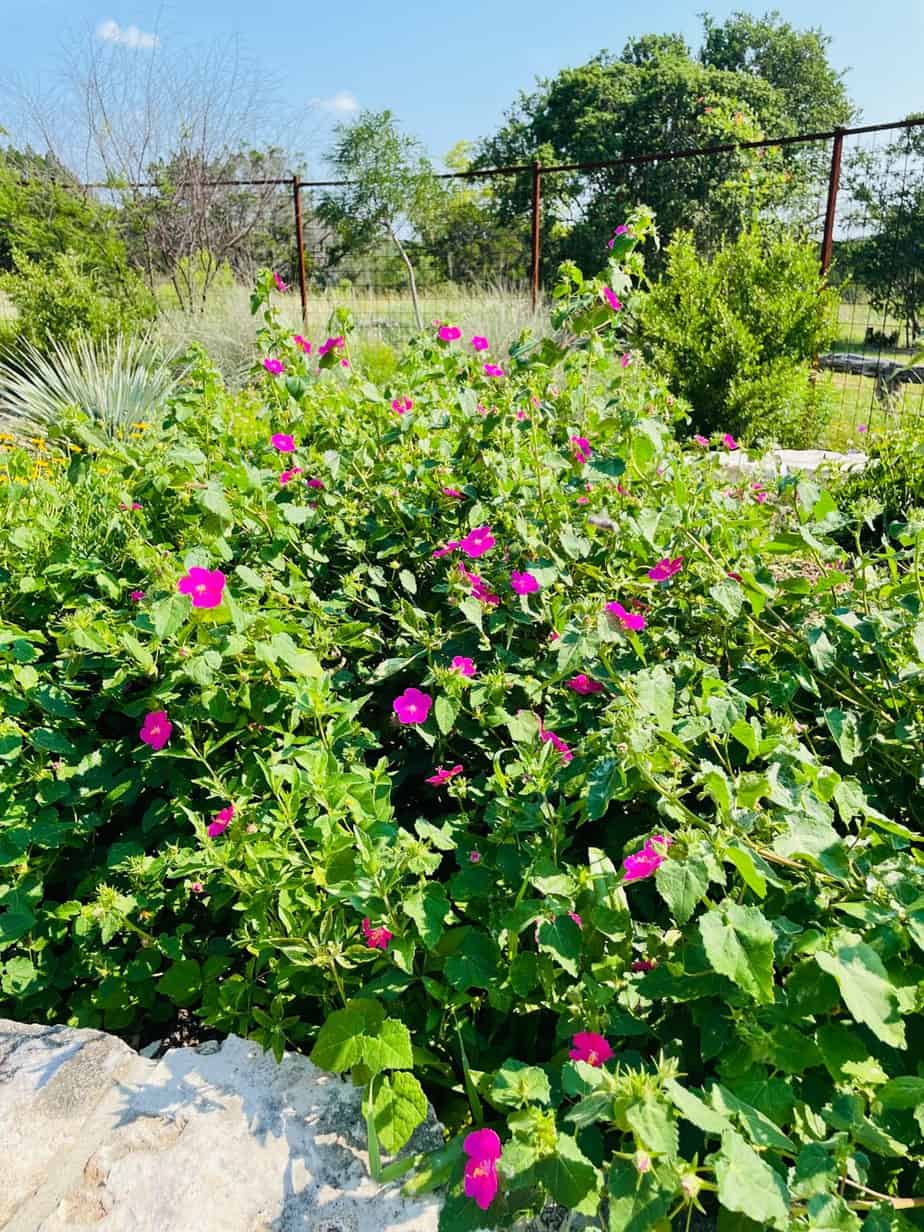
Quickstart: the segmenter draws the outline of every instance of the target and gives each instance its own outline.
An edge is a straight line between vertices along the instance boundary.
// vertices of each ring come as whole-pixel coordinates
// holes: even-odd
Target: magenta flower
[[[280,452],[291,452],[295,450],[296,446],[293,435],[281,433],[274,433],[271,438],[271,442],[274,448]]]
[[[468,581],[472,587],[472,595],[479,601],[492,606],[500,604],[500,597],[492,591],[480,576],[467,570],[464,565],[460,563],[460,571],[464,580]]]
[[[599,693],[603,691],[603,685],[582,673],[577,675],[566,682],[567,687],[571,689],[576,693],[582,695],[589,695]]]
[[[754,494],[754,499],[759,503],[764,503],[767,499],[767,492],[763,490],[760,483],[752,483],[751,487]]]
[[[322,480],[316,477],[311,477],[306,482],[308,487],[317,490],[323,490],[325,486]]]
[[[432,558],[440,558],[449,553],[458,549],[461,545],[461,541],[450,540],[443,546],[437,549],[432,552]]]
[[[627,630],[640,631],[645,628],[645,618],[641,614],[629,613],[619,602],[610,602],[605,605],[605,611],[621,623]]]
[[[515,416],[518,421],[524,421],[527,417],[527,412],[521,409],[517,411]]]
[[[442,326],[438,331],[438,335],[439,339],[445,342],[455,341],[461,337],[461,330],[453,326]]]
[[[643,959],[633,960],[630,968],[632,972],[641,973],[647,972],[653,970],[657,964],[652,960]]]
[[[213,816],[211,823],[207,826],[207,834],[211,837],[218,837],[226,830],[234,815],[235,809],[233,804],[229,804]]]
[[[469,855],[469,861],[474,864],[480,863],[481,859],[481,853],[477,849],[473,849]]]
[[[864,423],[858,425],[857,429],[858,433],[863,434],[868,433],[868,425]]]
[[[443,487],[441,490],[442,494],[457,499],[466,499],[465,494],[459,490],[453,487]]]
[[[602,292],[604,298],[611,309],[615,312],[620,311],[623,306],[620,300],[610,287],[604,285]]]
[[[489,348],[489,340],[485,337],[476,335],[471,338],[470,344],[476,352],[480,352]]]
[[[570,442],[574,447],[574,457],[577,462],[582,465],[588,461],[593,451],[589,442],[586,438],[578,436],[573,436],[569,438]]]
[[[215,608],[221,603],[225,582],[225,576],[221,570],[211,571],[194,565],[178,580],[177,589],[179,593],[190,595],[194,608]]]
[[[198,881],[190,883],[190,892],[197,895],[202,894],[204,890],[203,884]]]
[[[644,845],[640,851],[623,859],[624,879],[626,883],[644,879],[654,874],[665,858],[667,848],[674,842],[669,836],[655,835],[645,841]]]
[[[666,581],[682,569],[683,557],[673,558],[664,557],[654,567],[649,570],[647,576],[652,580],[658,582]]]
[[[692,439],[700,446],[705,448],[709,446],[710,442],[708,438],[700,434],[695,434]]]
[[[318,356],[326,355],[329,351],[343,348],[345,344],[345,339],[342,335],[335,337],[328,337],[326,341],[318,347]]]
[[[586,496],[578,496],[576,499],[576,503],[583,505],[589,503],[589,498]]]
[[[306,355],[310,355],[312,351],[312,346],[310,342],[306,340],[303,336],[297,334],[293,336],[293,340],[298,348]]]
[[[132,601],[137,603],[142,601],[145,597],[145,592],[142,590],[132,590],[129,596]]]
[[[340,361],[341,366],[345,368],[350,368],[350,361],[346,358],[342,358]]]
[[[362,922],[362,930],[368,947],[378,949],[386,950],[394,934],[384,924],[377,927],[372,926],[369,917],[365,917]]]
[[[483,368],[484,374],[489,377],[496,378],[504,377],[505,375],[504,369],[500,366],[490,363],[484,363]]]
[[[458,656],[454,656],[451,662],[451,669],[456,671],[464,677],[469,678],[473,677],[476,673],[476,668],[473,661],[470,657]]]
[[[445,768],[438,766],[435,773],[426,779],[426,782],[435,786],[439,786],[448,781],[457,775],[462,773],[464,768],[462,764],[457,764],[450,768]]]
[[[568,914],[570,919],[574,922],[579,929],[583,929],[583,924],[582,917],[576,912],[569,912]]]
[[[397,398],[392,400],[391,405],[392,410],[398,414],[402,415],[410,411],[413,407],[413,401],[406,397],[402,399]]]
[[[481,1129],[468,1134],[463,1143],[463,1150],[467,1157],[464,1170],[464,1194],[473,1199],[481,1210],[488,1210],[497,1192],[498,1184],[496,1165],[502,1154],[500,1140],[495,1131],[488,1129]]]
[[[593,1032],[578,1032],[573,1036],[572,1047],[568,1054],[571,1060],[582,1061],[593,1067],[602,1067],[614,1054],[613,1049],[603,1035]]]
[[[512,571],[510,575],[510,585],[514,592],[520,595],[526,595],[540,591],[540,585],[535,576],[528,572],[524,572]]]
[[[157,751],[163,748],[169,740],[174,726],[169,722],[166,710],[158,710],[147,714],[144,718],[140,733],[140,740],[149,745],[153,750]]]
[[[631,354],[628,351],[622,354],[620,360],[620,364],[623,369],[627,368],[631,364],[632,360]]]
[[[492,549],[496,542],[492,534],[491,527],[486,525],[474,529],[468,532],[458,545],[462,552],[470,558],[478,558]]]
[[[263,360],[263,365],[267,372],[273,375],[280,375],[284,370],[284,364],[279,359],[269,357]]]
[[[737,450],[739,446],[732,435],[726,432],[722,437],[722,442],[729,451]]]
[[[740,583],[742,582],[742,575],[738,573],[730,570],[727,574],[727,577]]]
[[[278,291],[283,292],[288,291],[288,286],[277,272],[273,272],[273,279]]]
[[[134,511],[142,509],[142,503],[133,500],[130,505],[123,503],[119,505],[120,510],[129,510]]]
[[[393,709],[401,723],[407,725],[413,725],[425,723],[432,705],[432,698],[427,694],[413,687],[409,687],[393,701]]]
[[[294,468],[281,472],[278,478],[280,486],[284,486],[290,482],[293,478],[302,473],[302,468],[294,467]]]
[[[555,750],[560,754],[564,763],[567,764],[573,759],[573,754],[567,743],[553,732],[544,728],[540,719],[540,729],[539,733],[540,741],[544,743],[550,743]]]
[[[623,235],[628,233],[629,229],[625,224],[621,224],[615,228],[612,236],[606,246],[611,249],[614,247],[616,237]]]

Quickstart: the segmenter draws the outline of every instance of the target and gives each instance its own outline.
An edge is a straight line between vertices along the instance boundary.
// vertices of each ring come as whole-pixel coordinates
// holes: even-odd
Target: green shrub
[[[16,317],[5,326],[6,344],[21,340],[43,351],[56,344],[64,345],[87,339],[95,343],[118,334],[129,334],[145,329],[156,313],[153,299],[137,275],[125,268],[116,272],[93,267],[77,252],[55,253],[41,262],[31,260],[20,253],[14,254],[14,269],[0,276],[0,286],[16,309]]]
[[[180,1008],[274,1050],[295,1047],[365,1087],[371,1168],[403,1145],[431,1097],[448,1134],[445,1150],[413,1163],[415,1189],[446,1185],[443,1232],[507,1226],[552,1200],[613,1230],[683,1228],[700,1208],[724,1228],[845,1229],[879,1232],[907,1226],[883,1194],[910,1196],[920,1187],[924,920],[920,727],[924,698],[924,605],[914,559],[924,526],[896,526],[886,548],[844,560],[844,517],[830,495],[808,479],[734,491],[699,450],[679,447],[656,379],[625,347],[602,284],[569,267],[556,295],[555,326],[584,345],[567,350],[523,336],[502,356],[427,332],[406,349],[385,385],[361,372],[346,325],[321,359],[304,357],[269,307],[269,274],[255,293],[263,364],[254,364],[255,394],[229,396],[203,356],[173,399],[161,433],[115,438],[54,465],[21,449],[2,454],[0,586],[0,1013],[126,1031],[169,1021]],[[633,236],[617,245],[604,282],[632,311]]]
[[[672,389],[691,403],[693,427],[698,432],[728,431],[744,440],[804,446],[817,442],[830,412],[830,399],[811,377],[810,363],[836,336],[837,293],[822,286],[816,248],[785,233],[749,230],[724,245],[710,259],[699,255],[691,232],[677,233],[667,248],[667,272],[638,305],[638,329],[645,352],[668,377]]]

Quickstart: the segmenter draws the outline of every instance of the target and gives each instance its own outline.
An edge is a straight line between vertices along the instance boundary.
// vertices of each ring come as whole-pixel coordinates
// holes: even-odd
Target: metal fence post
[[[533,165],[532,204],[532,250],[531,273],[531,288],[532,308],[536,309],[538,302],[540,279],[540,228],[541,206],[541,167],[537,160]]]
[[[303,224],[300,192],[301,188],[300,177],[296,174],[292,178],[296,239],[298,255],[298,276],[303,327],[307,329],[308,323],[307,284],[305,264]]]
[[[823,275],[828,272],[832,258],[837,199],[839,188],[844,132],[844,128],[837,128],[834,133],[832,152],[821,254],[821,271]]]

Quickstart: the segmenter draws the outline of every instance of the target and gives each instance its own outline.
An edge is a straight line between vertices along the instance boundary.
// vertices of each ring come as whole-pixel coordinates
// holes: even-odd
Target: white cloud
[[[155,48],[158,44],[159,40],[157,35],[143,31],[134,24],[123,28],[112,18],[101,21],[96,30],[96,37],[104,42],[121,45],[133,49],[141,49],[146,50]]]
[[[359,104],[354,94],[346,90],[341,90],[329,98],[312,100],[313,104],[323,110],[336,113],[347,114],[359,112]]]

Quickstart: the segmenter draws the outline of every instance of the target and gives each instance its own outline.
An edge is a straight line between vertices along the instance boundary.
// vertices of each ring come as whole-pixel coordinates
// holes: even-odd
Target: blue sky
[[[342,5],[294,3],[290,0],[33,0],[0,0],[0,79],[13,75],[28,82],[51,77],[65,42],[97,30],[126,44],[125,55],[150,56],[148,35],[157,35],[165,49],[210,43],[234,34],[247,54],[285,85],[283,108],[301,119],[296,145],[318,171],[330,125],[356,105],[376,109],[390,107],[438,159],[460,138],[475,139],[492,131],[521,89],[529,89],[537,76],[550,75],[563,66],[579,64],[604,47],[617,52],[629,36],[650,31],[682,31],[695,45],[700,27],[695,11],[706,8],[719,20],[737,8],[759,14],[773,6],[797,26],[820,25],[833,36],[830,56],[837,67],[849,69],[848,86],[867,123],[891,120],[924,107],[920,65],[924,56],[924,0],[836,0],[778,0],[778,4],[699,2],[691,6],[672,0],[649,0],[645,4],[592,0],[567,5],[558,0],[423,0],[354,0]]]

